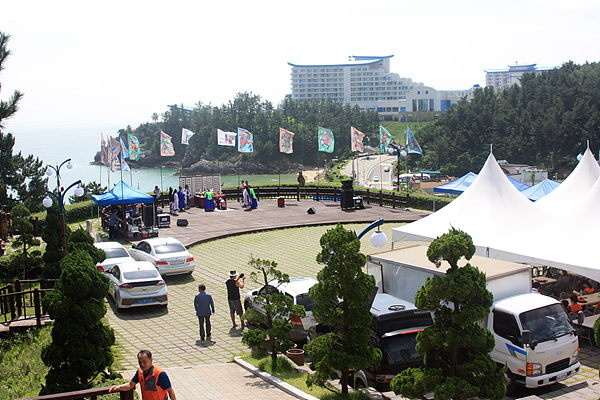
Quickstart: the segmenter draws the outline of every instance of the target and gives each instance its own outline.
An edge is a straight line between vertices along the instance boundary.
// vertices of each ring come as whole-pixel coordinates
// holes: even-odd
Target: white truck
[[[536,293],[531,293],[531,268],[521,264],[474,256],[469,262],[487,275],[487,289],[493,293],[494,300],[488,319],[480,323],[492,332],[496,344],[490,355],[499,366],[508,365],[508,371],[506,375],[507,393],[511,393],[519,386],[534,388],[553,384],[577,374],[580,369],[580,364],[578,360],[579,346],[577,334],[560,303],[555,299]],[[406,299],[414,299],[415,295],[429,277],[443,276],[450,265],[443,261],[439,269],[427,259],[427,245],[416,245],[367,256],[367,272],[374,276],[380,292]],[[467,261],[463,258],[459,265],[464,265]]]

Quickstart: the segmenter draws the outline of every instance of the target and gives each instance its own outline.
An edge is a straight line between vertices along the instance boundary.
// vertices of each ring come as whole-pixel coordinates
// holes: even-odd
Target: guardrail
[[[55,280],[16,280],[14,284],[10,284],[0,289],[0,321],[5,323],[21,317],[21,319],[36,319],[36,326],[41,326],[41,317],[46,314],[41,301],[46,293],[52,290]],[[39,283],[40,288],[31,288]],[[28,285],[30,290],[21,290]]]
[[[92,400],[97,400],[98,396],[105,395],[109,393],[110,386],[106,387],[98,388],[62,393],[26,398],[17,400],[67,400],[84,399],[88,398]],[[134,389],[128,391],[120,392],[120,400],[134,400]]]

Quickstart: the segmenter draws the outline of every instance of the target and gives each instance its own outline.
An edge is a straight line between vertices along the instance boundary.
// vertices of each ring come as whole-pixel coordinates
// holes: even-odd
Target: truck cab
[[[554,384],[576,374],[581,367],[578,360],[579,348],[577,334],[562,306],[554,299],[541,295],[532,293],[515,296],[497,301],[492,306],[486,325],[493,334],[496,344],[490,355],[500,366],[507,365],[508,369],[506,375],[507,393],[513,392],[517,386],[533,388]]]

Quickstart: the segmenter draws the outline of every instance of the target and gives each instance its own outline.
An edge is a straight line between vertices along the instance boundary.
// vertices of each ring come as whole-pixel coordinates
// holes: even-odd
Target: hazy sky
[[[28,1],[0,0],[0,30],[11,35],[9,46],[12,54],[0,75],[2,86],[0,98],[5,101],[16,88],[25,93],[18,112],[6,125],[18,138],[34,132],[72,132],[77,129],[114,134],[118,128],[150,121],[153,113],[163,113],[169,104],[192,106],[199,102],[220,106],[240,92],[252,92],[277,105],[290,90],[290,66],[286,63],[344,63],[350,55],[394,55],[391,61],[391,71],[438,89],[466,89],[485,82],[484,69],[505,68],[509,63],[536,63],[541,67],[558,66],[569,60],[579,63],[600,61],[600,2],[593,0],[562,1],[552,0],[486,1],[411,0],[367,1],[344,0],[266,1],[130,1]]]

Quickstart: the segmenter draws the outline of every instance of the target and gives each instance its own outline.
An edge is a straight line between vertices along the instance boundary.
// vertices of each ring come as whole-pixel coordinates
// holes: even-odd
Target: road
[[[392,189],[392,182],[393,164],[398,159],[394,156],[384,155],[372,155],[358,158],[348,163],[342,170],[343,175],[354,176],[356,184],[361,186],[370,187],[378,189]],[[384,170],[388,167],[388,171]]]

